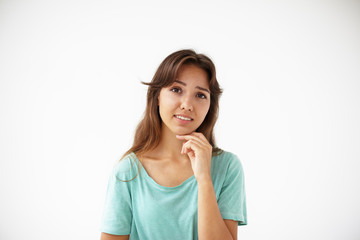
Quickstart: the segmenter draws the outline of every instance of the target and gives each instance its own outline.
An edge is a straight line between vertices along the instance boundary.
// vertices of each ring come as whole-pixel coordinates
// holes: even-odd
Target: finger
[[[203,138],[199,137],[201,136],[191,135],[177,135],[176,137],[179,139],[188,140],[186,141],[192,140],[199,143],[200,144],[205,147],[209,147],[211,146],[210,144],[205,137]]]
[[[184,144],[186,146],[193,144],[196,144],[197,146],[203,148],[201,149],[206,149],[211,145],[208,145],[202,142],[197,139],[189,139],[191,140],[187,140]]]
[[[202,149],[203,147],[203,146],[199,144],[199,143],[192,140],[190,140],[186,142],[183,145],[182,149],[182,153],[185,153],[186,154],[192,151],[196,152]]]
[[[192,132],[194,133],[190,134],[196,136],[205,141],[208,142],[208,140],[204,135],[203,133],[199,132]]]

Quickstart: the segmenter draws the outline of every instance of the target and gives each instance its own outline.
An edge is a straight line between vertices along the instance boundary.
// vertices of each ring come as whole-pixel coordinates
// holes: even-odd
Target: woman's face
[[[201,125],[207,114],[210,106],[210,97],[209,82],[207,74],[204,70],[194,65],[184,65],[179,69],[177,77],[174,83],[168,87],[161,89],[159,97],[159,111],[162,122],[162,130],[171,132],[174,134],[189,134],[193,132]]]

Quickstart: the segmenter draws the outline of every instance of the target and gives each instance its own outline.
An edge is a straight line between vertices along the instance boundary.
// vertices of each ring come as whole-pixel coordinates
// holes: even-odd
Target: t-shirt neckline
[[[169,187],[158,184],[147,172],[145,168],[142,166],[141,162],[138,158],[136,154],[133,152],[131,153],[140,164],[141,170],[142,171],[144,172],[145,179],[153,185],[158,188],[164,190],[175,190],[181,188],[187,184],[187,183],[192,182],[195,178],[195,176],[193,175],[184,181],[180,184],[176,186],[172,187]]]

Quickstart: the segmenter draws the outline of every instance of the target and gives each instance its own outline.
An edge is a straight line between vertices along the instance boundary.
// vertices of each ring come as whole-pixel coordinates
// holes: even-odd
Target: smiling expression
[[[210,98],[209,81],[207,73],[202,69],[194,65],[183,65],[179,70],[175,81],[170,86],[162,88],[159,95],[159,112],[162,122],[162,131],[169,131],[175,134],[190,134],[196,130],[203,122],[208,112],[210,105]]]

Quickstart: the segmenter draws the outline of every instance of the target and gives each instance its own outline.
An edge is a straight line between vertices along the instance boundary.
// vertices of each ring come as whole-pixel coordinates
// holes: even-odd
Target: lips
[[[194,119],[190,117],[189,116],[180,114],[177,114],[173,116],[175,117],[182,120],[187,121],[191,121]]]

